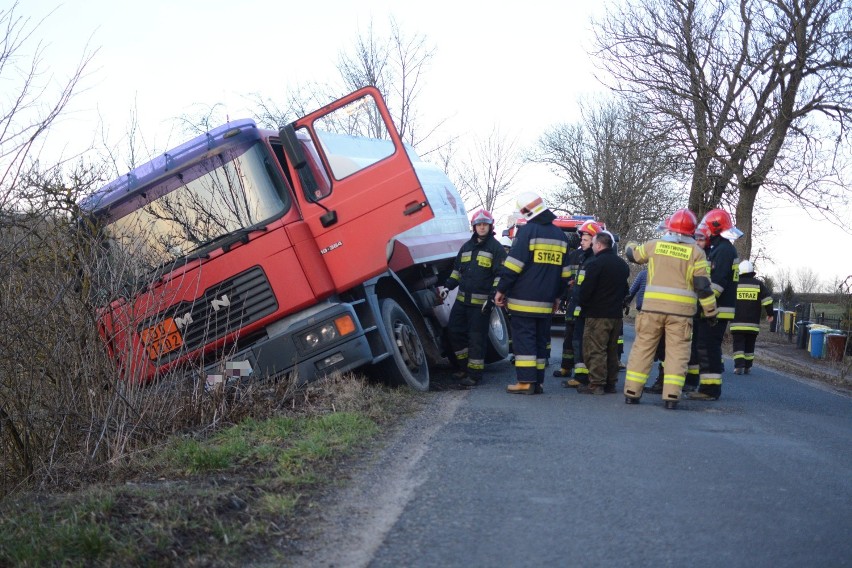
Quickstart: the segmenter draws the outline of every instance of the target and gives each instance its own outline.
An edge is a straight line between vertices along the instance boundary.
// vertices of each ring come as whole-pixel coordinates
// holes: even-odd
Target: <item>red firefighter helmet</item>
[[[598,233],[605,229],[603,227],[599,222],[592,220],[587,220],[581,225],[577,228],[577,234],[588,234],[594,236]]]
[[[695,232],[698,222],[696,216],[688,209],[684,208],[678,210],[665,220],[665,230],[682,235],[693,236]]]
[[[710,236],[717,236],[721,235],[726,238],[735,239],[742,235],[741,231],[735,227],[730,214],[726,211],[719,208],[710,210],[706,213],[701,222],[707,226]]]
[[[705,223],[701,221],[698,225],[695,230],[695,238],[709,239],[711,235],[709,229]]]
[[[494,223],[494,219],[491,213],[483,208],[481,208],[474,213],[471,218],[471,226],[483,223],[491,225],[493,227]]]

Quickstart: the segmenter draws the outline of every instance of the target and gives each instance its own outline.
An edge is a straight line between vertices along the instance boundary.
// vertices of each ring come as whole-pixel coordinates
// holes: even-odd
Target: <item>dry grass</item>
[[[355,450],[376,443],[402,415],[416,408],[421,397],[406,389],[388,389],[347,373],[298,387],[280,384],[259,385],[254,391],[255,411],[237,424],[174,435],[125,457],[94,484],[77,478],[78,490],[65,492],[19,491],[0,502],[0,565],[186,565],[225,566],[241,564],[249,557],[284,564],[297,550],[304,517],[326,489],[346,477],[346,462]]]

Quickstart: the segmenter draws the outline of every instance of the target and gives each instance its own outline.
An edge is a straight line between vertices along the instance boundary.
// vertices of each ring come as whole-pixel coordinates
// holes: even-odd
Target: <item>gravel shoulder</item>
[[[297,544],[301,555],[292,559],[294,567],[367,566],[397,520],[416,489],[425,479],[420,470],[420,463],[431,441],[452,418],[470,391],[460,390],[443,390],[424,397],[424,407],[410,418],[403,420],[378,451],[364,453],[361,457],[346,464],[346,478],[341,480],[342,486],[330,488],[315,504],[312,514],[304,520],[302,540]]]

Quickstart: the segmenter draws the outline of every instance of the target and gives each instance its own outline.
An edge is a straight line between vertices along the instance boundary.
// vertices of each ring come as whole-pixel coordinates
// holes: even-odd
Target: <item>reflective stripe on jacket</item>
[[[647,282],[642,307],[643,311],[691,317],[696,313],[697,300],[700,303],[705,313],[715,314],[716,302],[710,287],[707,258],[703,250],[695,244],[693,239],[672,236],[652,240],[627,251],[628,258],[640,264],[648,264]],[[696,285],[701,289],[696,291]]]
[[[491,235],[480,242],[475,233],[460,249],[455,260],[452,272],[448,278],[445,285],[449,290],[459,286],[459,292],[455,300],[465,304],[476,305],[483,305],[493,293],[495,289],[497,276],[506,256],[503,246]]]
[[[568,261],[568,241],[563,231],[551,223],[540,224],[533,221],[522,226],[518,231],[498,279],[497,290],[507,295],[507,308],[510,313],[528,317],[551,317],[554,302],[562,294],[570,272]]]
[[[711,285],[715,295],[719,313],[718,319],[734,320],[737,284],[739,279],[739,260],[736,249],[730,241],[720,236],[711,237],[711,245],[707,258],[710,265],[710,273]]]
[[[729,329],[734,331],[759,333],[759,325],[761,317],[761,312],[765,310],[767,315],[772,315],[772,299],[771,292],[761,280],[753,276],[741,276],[737,285],[735,315]]]

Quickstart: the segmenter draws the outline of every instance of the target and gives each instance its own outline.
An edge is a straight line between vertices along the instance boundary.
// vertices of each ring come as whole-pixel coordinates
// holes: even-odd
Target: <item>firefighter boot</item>
[[[665,409],[673,410],[677,408],[678,401],[676,400],[666,400],[665,403]]]
[[[564,367],[554,371],[553,374],[554,377],[561,378],[570,377],[572,373],[573,369],[572,368],[566,369]]]
[[[598,384],[590,383],[590,384],[582,386],[577,387],[577,392],[580,394],[584,394],[601,395],[605,394],[605,388],[603,384]]]
[[[712,393],[703,392],[699,390],[698,391],[690,392],[686,395],[689,400],[706,401],[714,401],[718,400],[719,396]]]
[[[478,377],[471,375],[463,377],[460,381],[460,385],[467,387],[473,387],[478,385],[481,381],[481,377]]]
[[[507,392],[511,394],[524,394],[529,395],[538,394],[536,386],[536,383],[520,383],[507,386]]]
[[[653,385],[649,387],[644,387],[643,390],[644,392],[652,394],[662,394],[664,385],[663,368],[662,363],[658,367],[658,374]]]
[[[641,390],[635,390],[625,385],[624,395],[625,393],[625,404],[639,404],[642,393]]]

